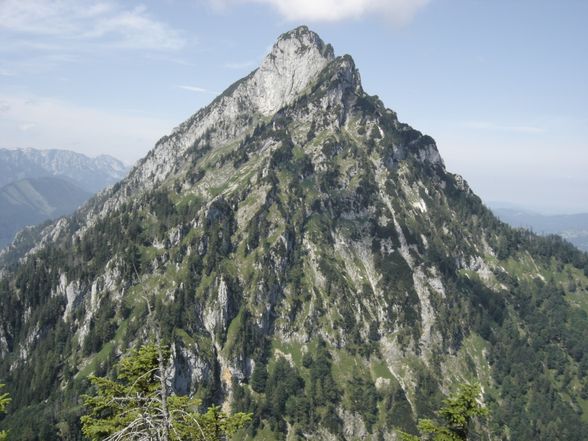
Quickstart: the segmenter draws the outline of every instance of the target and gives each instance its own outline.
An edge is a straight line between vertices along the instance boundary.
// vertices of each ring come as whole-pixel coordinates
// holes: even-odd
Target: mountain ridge
[[[116,359],[129,348],[147,340],[145,295],[154,296],[154,315],[172,352],[168,367],[171,390],[234,409],[254,412],[254,420],[241,439],[396,439],[396,429],[414,432],[417,417],[430,416],[453,383],[479,380],[492,413],[486,427],[478,427],[481,440],[577,439],[587,429],[584,392],[587,388],[588,350],[584,337],[588,331],[588,258],[563,241],[509,228],[493,216],[461,177],[447,172],[433,139],[401,122],[379,99],[366,95],[351,56],[334,57],[306,27],[282,35],[271,51],[302,56],[287,63],[309,81],[291,81],[291,74],[276,86],[269,55],[270,73],[250,74],[161,140],[122,182],[105,191],[71,217],[38,230],[39,243],[24,239],[3,255],[5,266],[0,278],[0,337],[0,376],[6,376],[17,412],[2,423],[26,440],[22,427],[64,427],[76,432],[76,402],[88,373],[107,374]],[[277,91],[269,101],[256,102],[260,83]],[[304,63],[308,55],[324,64],[320,70]],[[274,114],[266,115],[260,110],[276,108]],[[316,45],[300,49],[306,39]]]
[[[137,175],[144,177],[142,182],[156,184],[172,169],[168,168],[161,169],[164,155],[168,155],[168,160],[178,154],[184,153],[192,145],[186,138],[192,139],[200,137],[221,119],[233,122],[233,132],[243,126],[242,110],[247,103],[252,107],[247,109],[253,113],[247,120],[256,118],[256,113],[266,117],[288,103],[292,99],[317,75],[334,56],[318,35],[301,26],[292,31],[282,34],[260,67],[244,78],[231,85],[218,97],[183,123],[168,136],[163,137],[140,163]],[[272,94],[260,93],[260,89],[276,91]],[[300,62],[292,63],[293,56],[298,56]],[[281,81],[283,75],[288,75],[289,81]],[[158,164],[160,169],[157,174]],[[297,66],[293,70],[291,66]]]
[[[20,149],[12,149],[0,148],[0,187],[20,179],[31,178],[39,178],[51,176],[69,180],[90,193],[96,193],[108,185],[112,185],[125,176],[128,169],[122,162],[108,155],[100,155],[94,158],[72,151],[55,149],[43,150],[30,148]]]
[[[28,148],[24,149],[0,149],[0,186],[2,193],[0,216],[1,228],[0,249],[13,241],[14,234],[26,226],[30,226],[71,213],[93,194],[117,182],[126,175],[128,169],[123,163],[108,155],[102,155],[92,158],[69,150],[40,150]],[[54,193],[57,188],[61,189],[60,198]],[[31,231],[24,234],[27,238]]]

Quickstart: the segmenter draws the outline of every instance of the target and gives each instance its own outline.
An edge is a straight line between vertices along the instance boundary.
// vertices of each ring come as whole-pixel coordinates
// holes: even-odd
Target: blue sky
[[[107,153],[131,163],[145,154],[160,137],[211,100],[226,87],[255,68],[280,34],[300,24],[306,24],[334,46],[336,54],[351,53],[360,71],[366,92],[378,95],[405,122],[435,138],[449,170],[463,175],[484,201],[501,201],[549,212],[588,212],[588,2],[581,0],[550,1],[536,0],[167,0],[137,2],[128,0],[0,0],[0,147],[66,148],[93,155]]]

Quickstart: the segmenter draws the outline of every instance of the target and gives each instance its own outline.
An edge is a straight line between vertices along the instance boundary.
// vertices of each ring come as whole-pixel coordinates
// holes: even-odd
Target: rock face
[[[310,31],[305,27],[300,27],[281,36],[273,47],[271,52],[264,60],[259,69],[255,71],[250,81],[245,82],[242,87],[244,98],[249,100],[254,109],[265,116],[270,116],[293,101],[317,76],[334,57],[333,49],[330,45],[326,45],[316,33]]]
[[[76,419],[66,400],[76,400],[87,374],[108,372],[116,356],[149,339],[148,320],[157,322],[173,356],[168,367],[168,385],[178,393],[196,393],[207,405],[214,402],[256,414],[246,439],[397,439],[396,430],[415,431],[417,417],[430,416],[455,382],[480,380],[493,415],[479,432],[481,439],[549,439],[576,440],[586,431],[583,394],[587,387],[588,349],[582,337],[588,330],[585,310],[588,258],[555,238],[541,238],[506,227],[487,210],[460,177],[447,172],[433,139],[400,122],[394,112],[363,91],[358,71],[350,56],[335,57],[332,48],[303,26],[281,36],[259,68],[238,82],[159,142],[127,178],[69,218],[34,233],[35,247],[26,236],[0,257],[4,265],[0,287],[0,378],[7,378],[21,416],[32,426],[46,420],[50,428]],[[38,402],[52,402],[59,411],[32,412]],[[156,308],[149,318],[144,299],[151,299]],[[19,435],[16,418],[5,422]],[[538,410],[536,402],[550,402]]]

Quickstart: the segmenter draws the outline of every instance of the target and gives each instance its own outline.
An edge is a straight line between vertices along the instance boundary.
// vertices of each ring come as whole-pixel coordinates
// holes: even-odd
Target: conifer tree
[[[117,372],[114,379],[92,376],[90,380],[96,389],[96,395],[84,395],[84,403],[89,412],[81,418],[83,434],[91,440],[112,441],[132,440],[173,441],[220,441],[230,437],[250,420],[251,415],[242,413],[228,415],[214,405],[204,414],[199,413],[200,401],[186,396],[168,395],[161,357],[169,357],[169,351],[155,344],[147,344],[123,358],[117,367]]]
[[[420,419],[418,423],[418,428],[422,437],[400,432],[402,441],[467,441],[470,431],[470,423],[473,418],[487,414],[487,409],[478,402],[481,392],[481,388],[479,384],[461,384],[456,392],[448,398],[443,401],[444,405],[437,413],[439,417],[443,420],[443,424],[430,419]]]
[[[229,416],[214,405],[204,414],[199,413],[200,401],[192,397],[169,395],[165,372],[165,367],[170,355],[169,350],[162,345],[160,327],[155,323],[150,298],[145,293],[144,297],[148,311],[148,326],[156,341],[133,351],[115,367],[116,375],[114,379],[92,376],[90,380],[96,389],[96,396],[84,395],[84,403],[89,413],[81,417],[83,434],[94,441],[221,441],[228,439],[238,430],[251,420],[252,414],[238,413]],[[137,268],[133,265],[134,271],[138,278]]]
[[[7,405],[9,404],[11,400],[8,394],[6,393],[2,393],[4,394],[0,394],[0,413],[4,413]],[[7,438],[7,432],[5,431],[0,431],[0,441],[5,441]],[[4,387],[4,385],[0,383],[0,389]]]

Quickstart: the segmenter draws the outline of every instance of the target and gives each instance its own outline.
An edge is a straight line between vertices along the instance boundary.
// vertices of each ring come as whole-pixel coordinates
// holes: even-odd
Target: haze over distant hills
[[[515,227],[526,228],[542,235],[553,234],[558,234],[579,248],[584,251],[588,251],[588,213],[566,214],[552,214],[546,215],[522,208],[514,207],[507,207],[497,203],[490,203],[492,211],[502,220]]]
[[[49,177],[30,178],[17,181],[0,188],[0,247],[9,243],[17,232],[25,226],[38,224],[50,219],[69,214],[87,200],[92,194],[72,183],[61,178]]]
[[[50,176],[59,177],[74,183],[88,192],[95,193],[107,186],[116,183],[126,175],[129,169],[124,163],[111,156],[103,155],[93,158],[72,151],[55,149],[49,150],[39,150],[30,148],[24,149],[2,149],[0,151],[0,187],[21,179],[46,177]]]
[[[0,248],[10,243],[16,233],[25,226],[38,224],[71,213],[82,204],[93,194],[123,178],[128,171],[128,167],[120,161],[110,156],[103,155],[95,158],[91,158],[79,153],[65,150],[7,149],[0,149]]]

